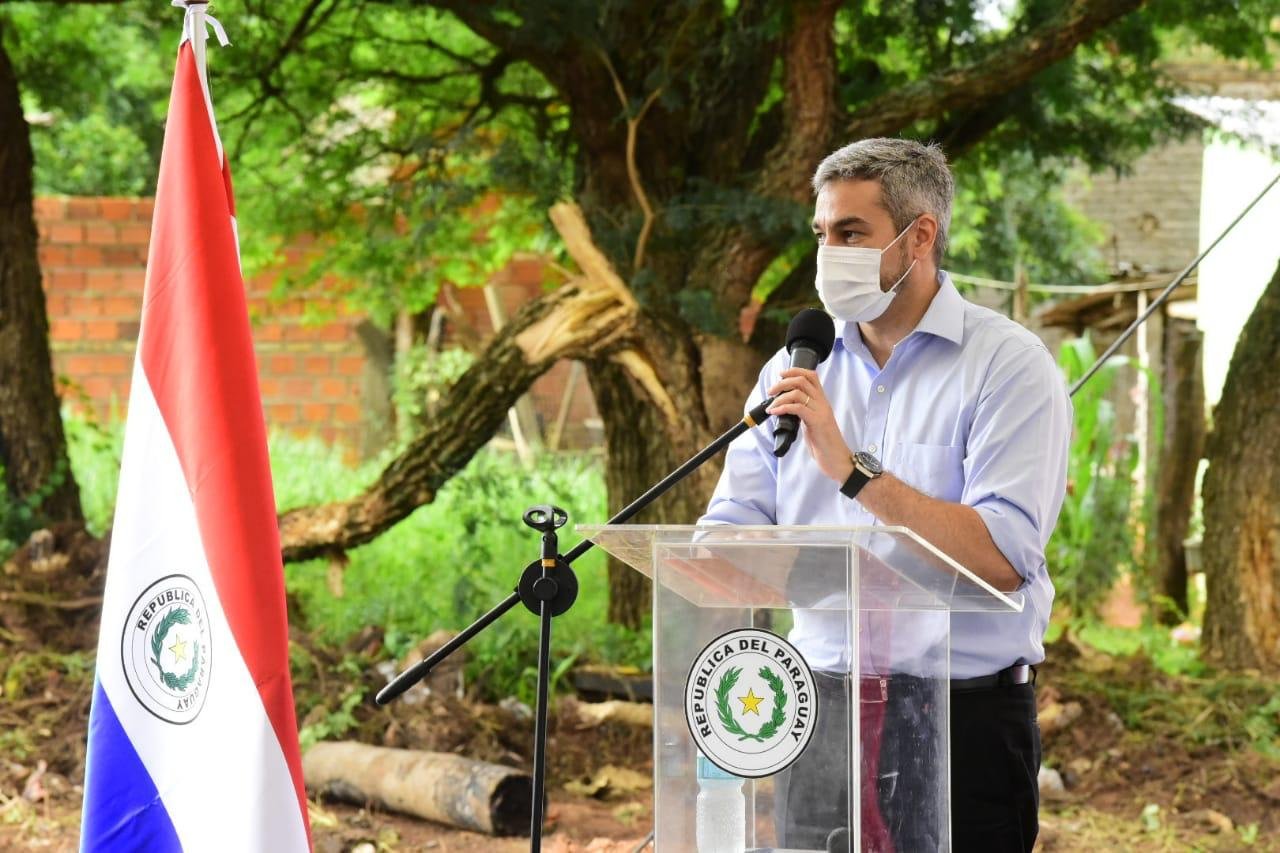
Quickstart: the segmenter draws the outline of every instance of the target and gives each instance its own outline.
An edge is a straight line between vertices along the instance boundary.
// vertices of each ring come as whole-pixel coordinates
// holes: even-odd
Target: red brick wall
[[[125,414],[141,307],[152,206],[151,199],[48,197],[35,201],[55,374],[60,378],[64,399],[74,406],[88,407],[101,419]],[[359,451],[369,427],[364,400],[370,367],[355,330],[361,319],[330,306],[328,322],[317,323],[303,319],[304,299],[270,300],[271,280],[257,279],[248,282],[250,312],[268,428],[318,436]],[[538,292],[542,276],[541,263],[531,259],[515,262],[499,279],[499,292],[509,314]],[[571,368],[566,362],[537,381],[531,393],[546,430],[554,421]],[[599,433],[590,426],[597,413],[584,379],[576,391],[565,440],[578,447]],[[463,288],[458,297],[472,325],[485,334],[491,329],[482,291]],[[312,298],[304,303],[312,316],[325,307]]]
[[[583,371],[578,372],[560,447],[582,448],[603,445],[603,434],[593,396]],[[493,284],[509,318],[524,304],[542,292],[545,266],[537,257],[527,256],[514,259],[495,279]],[[568,382],[574,377],[572,362],[562,361],[535,381],[529,392],[545,438],[549,436],[555,423]],[[462,288],[454,291],[470,326],[487,335],[493,330],[483,291],[479,288]]]

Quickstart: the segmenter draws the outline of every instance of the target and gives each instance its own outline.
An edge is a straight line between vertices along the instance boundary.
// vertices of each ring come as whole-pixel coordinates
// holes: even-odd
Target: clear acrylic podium
[[[950,611],[1020,612],[1021,595],[1000,593],[910,531],[901,527],[580,526],[580,533],[653,580],[655,846],[660,853],[757,850],[950,851],[949,692]],[[698,794],[709,787],[705,767],[735,790],[740,777],[742,805],[728,812],[730,825],[711,834],[706,822],[726,815],[704,811]],[[793,665],[795,653],[808,667]]]

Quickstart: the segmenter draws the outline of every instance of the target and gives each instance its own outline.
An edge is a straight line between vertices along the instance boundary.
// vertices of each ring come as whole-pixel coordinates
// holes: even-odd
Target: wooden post
[[[1021,325],[1026,326],[1030,317],[1029,306],[1029,282],[1024,268],[1019,260],[1016,266],[1015,275],[1016,288],[1012,292],[1012,318]]]
[[[1165,412],[1158,471],[1155,476],[1156,514],[1156,593],[1171,602],[1176,609],[1160,608],[1156,617],[1168,624],[1176,623],[1188,608],[1188,574],[1184,544],[1192,511],[1198,466],[1203,453],[1206,434],[1204,394],[1201,364],[1202,336],[1193,322],[1169,317],[1166,321],[1163,395]]]
[[[522,462],[527,466],[532,464],[535,448],[541,444],[535,411],[527,395],[522,395],[508,413],[508,420],[517,452]],[[483,290],[493,330],[496,334],[506,323],[507,317],[496,287],[491,283],[486,283]]]
[[[572,363],[569,376],[561,400],[557,416],[552,429],[548,437],[548,448],[552,451],[558,450],[570,412],[576,389],[584,369],[581,362],[575,360]]]
[[[1139,326],[1134,336],[1137,368],[1134,372],[1135,392],[1134,433],[1137,437],[1137,462],[1133,476],[1134,487],[1131,508],[1138,511],[1137,518],[1135,541],[1135,551],[1140,558],[1146,554],[1147,521],[1141,514],[1147,491],[1150,450],[1150,375],[1151,365],[1148,330],[1146,323]],[[1140,289],[1136,294],[1136,316],[1140,316],[1148,307],[1149,297],[1146,291]],[[1146,565],[1140,561],[1136,565]]]

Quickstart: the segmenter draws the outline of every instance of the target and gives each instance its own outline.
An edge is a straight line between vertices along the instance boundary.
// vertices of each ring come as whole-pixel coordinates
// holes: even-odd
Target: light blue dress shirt
[[[886,470],[926,495],[975,508],[999,549],[1024,580],[1019,588],[1025,603],[1022,613],[953,613],[951,619],[951,677],[959,679],[991,674],[1015,663],[1040,663],[1054,590],[1045,562],[1045,548],[1063,502],[1072,412],[1064,381],[1045,345],[1032,333],[998,313],[963,300],[945,272],[939,274],[940,289],[914,331],[896,345],[883,369],[877,366],[855,324],[837,322],[833,352],[816,370],[846,442],[879,457]],[[781,461],[772,456],[773,419],[732,442],[718,486],[700,523],[868,526],[879,522],[858,502],[842,496],[836,483],[820,472],[801,439]],[[842,624],[829,613],[797,610],[790,638],[816,669],[847,668]],[[790,362],[782,349],[765,366],[746,406],[756,406]]]

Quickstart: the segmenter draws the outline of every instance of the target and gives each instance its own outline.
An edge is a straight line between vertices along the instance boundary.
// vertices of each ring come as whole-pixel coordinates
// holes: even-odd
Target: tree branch
[[[884,93],[861,106],[842,130],[842,142],[865,138],[892,135],[918,120],[957,110],[973,110],[1020,87],[1042,70],[1068,56],[1073,50],[1100,30],[1143,5],[1144,0],[1073,0],[1064,10],[1027,32],[1009,38],[986,57],[969,64],[943,70]]]
[[[1017,111],[1026,93],[1019,89],[985,103],[980,108],[951,116],[937,125],[931,135],[944,149],[949,160],[954,162],[961,158],[979,142],[986,137]]]
[[[807,177],[817,160],[827,152],[837,116],[835,88],[836,60],[833,32],[838,0],[818,0],[793,6],[794,18],[784,44],[783,107],[782,134],[768,154],[753,191],[764,197],[801,202],[808,198]],[[753,285],[788,238],[785,234],[765,235],[739,227],[722,242],[700,257],[696,274],[699,280],[713,282],[722,311],[732,317],[748,301]]]
[[[757,189],[761,194],[804,201],[808,198],[807,179],[816,161],[827,153],[837,115],[836,96],[836,54],[833,36],[835,15],[841,3],[836,0],[820,0],[795,6],[796,19],[785,43],[783,89],[783,135],[767,156]]]
[[[632,295],[592,242],[581,212],[571,205],[556,205],[551,217],[584,275],[526,305],[489,343],[471,368],[452,386],[438,410],[441,414],[382,473],[377,482],[359,496],[349,501],[291,510],[279,517],[284,560],[290,561],[333,555],[370,541],[422,505],[433,500],[440,487],[463,467],[500,427],[510,406],[545,372],[561,359],[616,359],[644,385],[648,379],[646,363],[634,354],[638,310]]]
[[[529,36],[526,28],[512,26],[498,21],[490,12],[490,4],[478,3],[473,0],[414,0],[414,5],[434,7],[449,12],[468,28],[499,50],[509,54],[512,61],[525,61],[537,68],[552,81],[560,79],[557,70],[573,63],[577,57],[565,54],[563,45],[557,50],[548,50]],[[388,2],[388,0],[373,0],[377,2]]]
[[[636,148],[639,125],[649,109],[661,94],[662,87],[658,86],[648,95],[635,115],[626,115],[626,165],[630,185],[643,214],[643,224],[637,239],[632,266],[633,271],[639,269],[643,263],[646,246],[651,232],[655,216],[642,182],[636,161]],[[624,114],[629,112],[630,104],[626,91],[606,51],[599,49],[598,53],[610,76]]]

